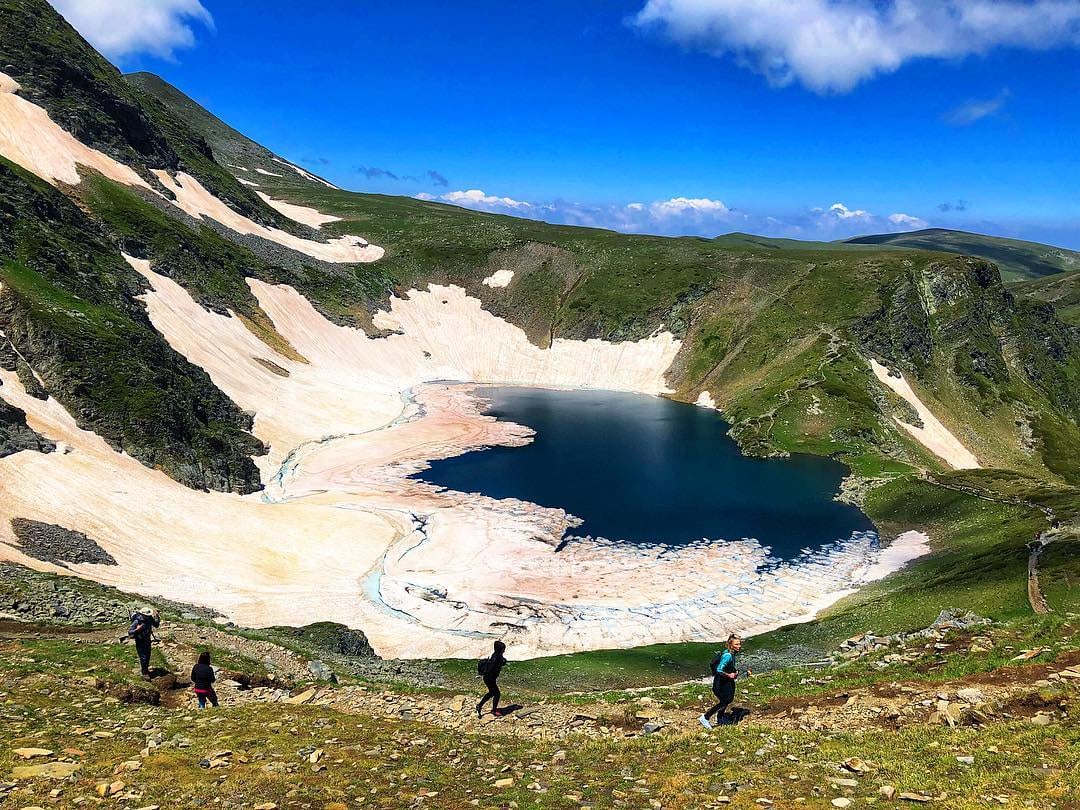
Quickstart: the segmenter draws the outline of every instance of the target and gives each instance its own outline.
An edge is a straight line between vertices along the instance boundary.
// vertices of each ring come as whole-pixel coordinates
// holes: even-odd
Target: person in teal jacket
[[[699,718],[699,722],[707,729],[711,729],[713,725],[711,719],[715,715],[717,724],[721,723],[727,707],[733,702],[736,690],[735,685],[738,674],[736,666],[736,657],[742,649],[742,639],[733,633],[727,640],[726,649],[716,655],[709,666],[713,675],[712,690],[717,699],[717,703]],[[751,670],[747,669],[745,674],[752,674]]]

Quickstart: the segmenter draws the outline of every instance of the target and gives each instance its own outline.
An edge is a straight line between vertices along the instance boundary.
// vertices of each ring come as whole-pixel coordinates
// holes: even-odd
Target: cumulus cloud
[[[744,222],[745,216],[728,208],[722,201],[705,198],[676,197],[645,203],[612,204],[592,205],[562,200],[543,202],[522,201],[509,197],[488,194],[480,189],[452,191],[438,195],[423,192],[414,196],[423,200],[447,202],[477,210],[521,216],[555,223],[604,228],[622,231],[671,235],[714,235],[732,230],[735,225]]]
[[[894,72],[909,60],[923,58],[949,59],[984,53],[999,47],[1038,49],[1080,45],[1080,2],[1072,0],[782,0],[648,0],[631,22],[642,30],[655,31],[684,46],[735,58],[739,63],[764,75],[771,83],[781,86],[797,81],[815,92],[846,92],[863,81],[880,74]]]
[[[827,208],[817,208],[811,209],[813,213],[820,214],[822,219],[826,221],[844,221],[848,220],[861,221],[870,221],[873,217],[868,211],[860,209],[850,209],[842,203],[836,202]]]
[[[425,191],[415,195],[417,199],[449,203],[477,210],[540,220],[553,223],[610,229],[623,232],[676,236],[713,237],[735,231],[743,231],[762,235],[810,239],[840,239],[858,235],[920,229],[930,224],[918,216],[902,213],[878,216],[865,209],[849,206],[841,202],[782,215],[753,213],[734,208],[717,199],[677,197],[649,202],[591,204],[562,200],[542,201],[523,201],[474,189],[434,194]]]
[[[1004,105],[1010,94],[1008,89],[1004,89],[996,96],[989,99],[972,99],[946,112],[943,117],[945,122],[953,126],[968,126],[978,121],[996,114]]]
[[[82,36],[96,48],[111,58],[119,59],[140,53],[146,53],[172,60],[176,50],[193,46],[195,39],[194,27],[200,25],[212,30],[214,20],[199,0],[49,0],[52,4]]]
[[[903,213],[893,213],[888,216],[888,221],[894,225],[906,230],[917,230],[926,228],[929,223],[925,220],[921,218]]]
[[[722,201],[703,198],[694,198],[678,197],[663,201],[653,202],[649,208],[654,216],[661,217],[684,216],[688,214],[697,215],[724,215],[730,211]],[[635,207],[630,210],[639,210]]]
[[[481,189],[452,191],[441,195],[441,199],[461,206],[494,211],[507,209],[512,210],[527,209],[533,207],[531,203],[520,201],[507,197],[500,197],[486,194]]]

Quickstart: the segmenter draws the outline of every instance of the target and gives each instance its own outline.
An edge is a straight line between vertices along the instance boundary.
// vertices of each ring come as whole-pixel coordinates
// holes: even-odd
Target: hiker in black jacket
[[[144,609],[136,612],[132,615],[131,622],[128,632],[128,637],[134,640],[140,664],[141,672],[144,677],[149,677],[152,642],[154,629],[160,626],[160,617],[157,609]]]
[[[211,657],[209,651],[204,651],[199,655],[198,660],[191,672],[191,679],[194,691],[198,699],[199,709],[205,709],[208,700],[215,709],[219,704],[213,685],[216,679],[214,670],[210,663]]]
[[[492,715],[501,716],[498,707],[501,695],[497,683],[497,679],[503,668],[507,663],[504,654],[507,645],[500,640],[496,640],[493,646],[494,650],[492,656],[478,661],[478,672],[487,688],[487,693],[476,707],[477,716],[482,717],[484,704],[490,699],[492,703]]]

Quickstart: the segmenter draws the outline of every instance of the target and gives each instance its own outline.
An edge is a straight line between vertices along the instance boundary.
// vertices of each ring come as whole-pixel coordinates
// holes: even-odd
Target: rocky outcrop
[[[249,432],[252,422],[212,384],[208,376],[172,350],[150,323],[138,297],[145,283],[125,262],[99,226],[61,193],[0,159],[0,329],[9,345],[6,362],[28,393],[42,399],[49,393],[74,415],[81,426],[98,434],[115,447],[195,488],[251,492],[261,487],[251,456],[261,454],[263,447]],[[6,433],[18,433],[26,443],[26,432],[9,427]],[[8,413],[5,424],[19,425],[17,418]]]
[[[41,561],[54,563],[66,567],[68,563],[78,564],[83,563],[116,566],[116,560],[93,540],[84,533],[67,529],[61,526],[18,518],[11,520],[11,527],[19,541],[21,551],[28,556]]]
[[[26,450],[46,453],[55,450],[55,445],[42,437],[27,425],[24,412],[0,399],[0,458]]]

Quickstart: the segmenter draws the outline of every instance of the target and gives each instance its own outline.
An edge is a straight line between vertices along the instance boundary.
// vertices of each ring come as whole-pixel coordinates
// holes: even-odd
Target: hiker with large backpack
[[[495,640],[493,647],[493,654],[479,661],[477,666],[478,672],[487,688],[487,693],[477,705],[476,710],[478,717],[482,717],[484,705],[488,700],[492,700],[492,715],[501,716],[498,708],[501,694],[497,684],[497,680],[503,668],[507,663],[504,654],[506,647],[505,643],[500,640]]]
[[[717,703],[697,719],[707,730],[713,727],[710,720],[715,714],[717,724],[722,723],[726,709],[734,701],[736,680],[739,674],[736,667],[736,657],[742,649],[742,638],[732,633],[726,642],[726,649],[716,655],[710,664],[713,680],[712,690],[717,699]],[[751,675],[753,671],[748,668],[744,674]]]
[[[138,656],[142,675],[148,678],[150,674],[150,663],[154,628],[160,627],[160,617],[158,611],[152,608],[139,609],[132,615],[127,637],[134,641]]]

